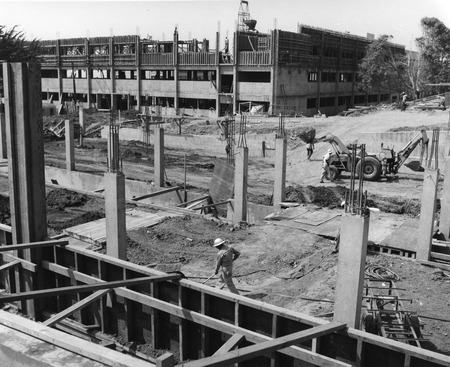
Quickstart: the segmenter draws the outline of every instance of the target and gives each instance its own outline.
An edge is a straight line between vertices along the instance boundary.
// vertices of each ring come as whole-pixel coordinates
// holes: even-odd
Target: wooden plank
[[[203,199],[199,200],[198,200],[187,206],[186,205],[186,209],[191,209],[200,204],[204,201],[209,199],[209,196]]]
[[[172,353],[166,352],[161,356],[157,358],[156,359],[156,367],[173,367],[174,365],[174,357]]]
[[[139,359],[98,345],[49,327],[22,317],[18,315],[13,314],[0,310],[0,324],[1,324],[44,341],[85,357],[104,364],[108,366],[125,367],[146,367],[151,366],[148,361],[144,361]]]
[[[134,201],[138,201],[149,198],[161,195],[178,190],[181,190],[181,187],[177,186],[176,187],[172,187],[162,190],[144,195],[139,197],[135,197],[130,200]]]
[[[11,226],[10,226],[0,223],[0,230],[3,231],[10,233],[12,233],[12,229]]]
[[[118,295],[147,306],[151,307],[153,312],[158,312],[162,311],[200,325],[204,327],[209,328],[230,334],[238,333],[244,335],[249,342],[255,343],[259,343],[264,341],[273,340],[272,338],[244,328],[204,315],[158,299],[157,293],[152,297],[124,288],[119,288],[114,291]],[[314,365],[321,367],[351,367],[351,365],[307,350],[299,347],[292,346],[279,351],[279,352],[302,360]],[[78,272],[74,271],[63,266],[45,261],[43,261],[42,265],[44,269],[52,271],[58,274],[73,278],[78,281],[93,284],[91,283],[106,282],[97,278]],[[206,290],[211,287],[205,287]],[[154,330],[152,327],[152,335]]]
[[[329,334],[336,331],[347,329],[346,324],[342,323],[332,322],[332,323],[315,327],[310,329],[305,330],[254,345],[240,349],[235,351],[231,351],[223,355],[215,355],[204,359],[186,363],[183,365],[186,367],[215,367],[228,366],[234,363],[238,363],[247,360],[285,348],[297,343],[301,343],[312,339],[318,337]]]
[[[196,208],[193,208],[193,210],[200,210],[212,207],[216,207],[217,206],[226,204],[230,202],[230,200],[226,200],[226,201],[211,204]]]
[[[431,258],[434,259],[445,261],[449,263],[450,266],[450,255],[435,252],[431,252],[430,255]]]
[[[8,270],[9,269],[18,265],[22,263],[18,260],[14,260],[1,266],[0,267],[0,271]]]
[[[6,253],[0,253],[0,254],[3,258],[4,261],[12,262],[13,261],[19,261],[21,264],[22,268],[32,272],[36,272],[36,264],[33,263],[29,261],[22,259],[10,254]]]
[[[184,207],[195,202],[201,201],[200,202],[205,200],[209,198],[209,195],[205,195],[207,196],[200,197],[186,202],[180,203],[175,205],[175,207]]]
[[[243,335],[236,333],[229,338],[213,355],[213,356],[220,355],[224,354],[235,348],[239,343],[245,339]]]
[[[25,292],[14,294],[0,296],[0,303],[20,301],[20,300],[33,299],[54,296],[63,294],[67,294],[87,292],[103,289],[123,287],[148,282],[172,280],[181,279],[181,275],[177,274],[169,274],[171,275],[158,276],[144,277],[132,279],[107,282],[95,284],[91,284],[56,288]]]
[[[68,245],[68,241],[66,240],[52,240],[48,241],[45,241],[28,243],[13,245],[0,246],[0,252],[5,252],[7,251],[20,250],[38,248],[53,246],[64,245],[62,246]]]
[[[220,202],[228,199],[233,197],[234,189],[234,167],[230,164],[226,163],[225,161],[217,158],[214,162],[214,169],[212,178],[210,184],[209,191],[213,202]]]
[[[107,294],[113,290],[112,288],[107,289],[99,290],[87,297],[78,302],[66,309],[53,316],[49,319],[42,323],[47,326],[52,326],[61,320],[67,317],[72,314],[76,311],[94,302],[99,298]]]

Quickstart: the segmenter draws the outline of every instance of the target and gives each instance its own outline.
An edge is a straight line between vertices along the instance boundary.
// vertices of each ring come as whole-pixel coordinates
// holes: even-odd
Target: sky
[[[226,36],[231,37],[236,27],[240,4],[240,0],[220,0],[198,1],[191,0],[137,1],[64,1],[26,1],[18,0],[12,1],[0,0],[0,25],[11,28],[17,24],[19,30],[23,31],[27,39],[37,38],[43,40],[66,38],[130,35],[138,34],[142,37],[149,35],[155,40],[172,40],[174,30],[177,26],[180,40],[209,38],[211,48],[215,48],[216,31],[220,31],[221,47]],[[436,17],[450,29],[450,0],[265,0],[248,0],[248,9],[252,18],[257,20],[256,29],[264,33],[275,28],[296,33],[298,23],[365,37],[369,33],[379,36],[385,34],[393,36],[392,42],[404,45],[407,49],[416,50],[414,39],[421,36],[420,20],[424,17]]]

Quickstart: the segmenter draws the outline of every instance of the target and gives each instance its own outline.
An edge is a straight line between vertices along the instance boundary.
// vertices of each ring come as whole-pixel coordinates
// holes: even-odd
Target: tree
[[[395,91],[399,92],[405,89],[411,91],[412,88],[409,83],[406,71],[408,66],[408,60],[403,49],[391,43],[392,36],[382,35],[367,46],[365,56],[359,65],[358,70],[359,81],[358,87],[367,93],[380,93],[388,91],[391,92]]]
[[[445,26],[441,21],[436,18],[428,18],[426,17],[421,20],[421,25],[423,33],[422,37],[416,39],[416,42],[424,62],[423,69],[424,77],[428,83],[437,83],[450,82],[450,29]]]
[[[10,29],[3,25],[0,25],[0,62],[22,62],[37,61],[37,57],[41,54],[41,49],[40,42],[36,39],[29,41],[26,40],[23,32],[17,30],[17,25]],[[0,69],[0,95],[4,95],[3,94],[2,67]]]

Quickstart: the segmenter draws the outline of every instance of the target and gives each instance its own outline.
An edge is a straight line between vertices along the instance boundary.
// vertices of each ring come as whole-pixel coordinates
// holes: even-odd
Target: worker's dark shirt
[[[227,247],[229,246],[224,245],[221,250],[220,249],[217,255],[216,266],[216,267],[215,271],[218,272],[221,266],[225,268],[232,268],[232,264],[234,260],[235,260],[240,256],[240,252],[232,247]]]

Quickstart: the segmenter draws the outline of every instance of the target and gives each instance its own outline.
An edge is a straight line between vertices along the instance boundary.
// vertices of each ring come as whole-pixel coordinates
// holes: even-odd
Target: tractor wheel
[[[337,178],[338,178],[340,173],[338,169],[334,166],[330,166],[329,169],[329,178],[332,182],[333,181]]]
[[[366,314],[364,317],[363,324],[364,322],[364,328],[366,332],[374,334],[378,334],[378,331],[377,322],[373,315],[369,314]]]
[[[364,179],[370,181],[374,181],[378,180],[381,174],[381,165],[379,161],[375,158],[373,157],[365,157],[364,162],[364,167],[363,171],[364,175]],[[356,168],[356,173],[358,176],[358,172],[360,172],[361,162],[361,160],[357,163]]]

